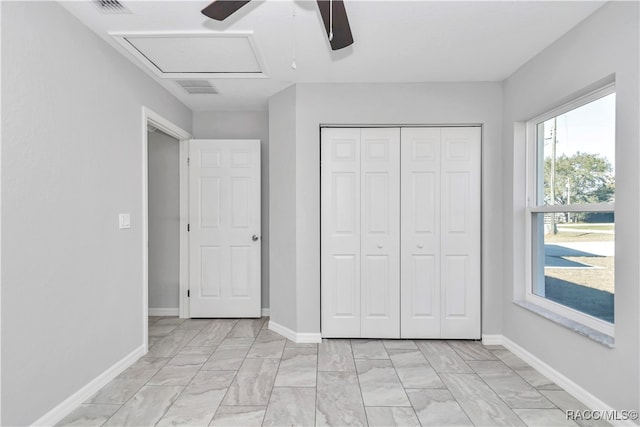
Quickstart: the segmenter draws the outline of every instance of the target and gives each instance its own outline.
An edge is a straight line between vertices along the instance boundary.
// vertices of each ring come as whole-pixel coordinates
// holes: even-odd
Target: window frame
[[[611,83],[570,101],[527,121],[526,126],[526,160],[525,173],[526,177],[525,260],[524,300],[531,304],[610,336],[614,337],[615,323],[610,323],[533,293],[534,279],[534,271],[540,268],[539,260],[534,259],[539,241],[537,226],[534,216],[547,213],[582,212],[611,212],[615,213],[615,203],[601,203],[558,205],[537,205],[538,183],[538,161],[539,151],[537,133],[538,124],[583,106],[611,94],[615,93],[615,83]]]

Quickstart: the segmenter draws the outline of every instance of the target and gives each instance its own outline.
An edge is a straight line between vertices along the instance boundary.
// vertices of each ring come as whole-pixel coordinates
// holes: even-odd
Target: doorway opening
[[[149,178],[150,166],[149,146],[150,140],[154,143],[157,136],[169,143],[171,139],[178,144],[178,183],[173,183],[177,186],[173,192],[178,194],[179,199],[177,212],[179,217],[178,243],[177,247],[169,250],[173,250],[174,256],[177,249],[179,259],[177,277],[179,283],[178,290],[178,316],[185,318],[189,316],[188,305],[185,301],[188,289],[188,237],[187,232],[188,210],[188,172],[187,168],[188,148],[188,140],[192,137],[189,133],[165,118],[143,105],[142,110],[142,179],[143,201],[142,211],[143,249],[143,270],[142,291],[143,295],[142,308],[142,321],[144,352],[148,350],[149,284],[150,246],[149,234],[150,226],[149,204],[150,198]],[[154,252],[153,256],[166,256],[165,248],[159,249],[157,245],[150,249]],[[156,221],[152,220],[152,225]],[[158,297],[154,296],[154,301]]]
[[[180,226],[179,149],[179,140],[150,125],[148,129],[148,235],[149,273],[148,296],[149,316],[179,316],[179,258],[180,252],[179,237]]]

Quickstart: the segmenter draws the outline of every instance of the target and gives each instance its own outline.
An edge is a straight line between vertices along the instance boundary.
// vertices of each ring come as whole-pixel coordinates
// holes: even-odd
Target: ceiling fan
[[[338,50],[353,44],[353,39],[343,0],[317,0],[318,6],[332,50]],[[223,21],[252,0],[215,0],[201,11],[204,15],[214,20]]]

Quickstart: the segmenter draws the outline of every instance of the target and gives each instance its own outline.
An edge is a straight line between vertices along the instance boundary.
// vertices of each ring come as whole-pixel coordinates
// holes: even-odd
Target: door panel
[[[430,255],[412,255],[412,268],[410,279],[410,290],[412,297],[410,311],[413,319],[426,319],[433,318],[434,314],[434,308],[438,307],[440,301],[434,301],[434,289],[436,269],[435,261],[435,257]],[[400,306],[403,312],[407,308]]]
[[[364,232],[366,236],[377,235],[387,235],[390,231],[389,208],[387,204],[390,199],[390,180],[392,179],[387,172],[377,172],[373,173],[366,173],[364,177],[365,183],[365,198],[363,206],[368,207],[364,212],[365,217],[363,222],[366,228]]]
[[[368,284],[364,288],[365,295],[364,299],[365,301],[363,305],[365,318],[374,318],[389,319],[389,306],[387,297],[390,280],[389,273],[389,257],[382,255],[369,255],[364,260],[363,281]]]
[[[361,336],[371,338],[398,338],[400,334],[400,271],[399,267],[400,197],[400,128],[361,128],[361,149],[364,154],[360,166],[363,182],[361,198],[362,216],[361,254],[362,258],[361,271],[362,309]]]
[[[440,336],[440,211],[440,150],[441,128],[403,128],[401,132],[401,161],[402,185],[401,210],[402,214],[401,239],[401,334],[402,338],[435,338]]]
[[[323,128],[321,132],[321,318],[322,333],[324,337],[359,337],[361,332],[360,327],[360,309],[361,305],[360,278],[360,129],[335,129]]]
[[[221,298],[221,251],[219,246],[201,246],[200,250],[201,266],[201,276],[200,297],[204,297]]]
[[[347,236],[352,236],[359,235],[359,230],[356,230],[357,219],[359,215],[358,197],[356,192],[360,181],[354,172],[335,172],[332,178],[332,188],[334,196],[333,211],[332,216],[335,234],[343,234]]]
[[[250,225],[251,211],[251,184],[250,179],[243,177],[233,177],[231,180],[231,219],[233,228],[242,228],[246,229]]]
[[[481,127],[465,127],[463,128],[442,128],[442,173],[444,182],[441,204],[442,213],[441,266],[443,277],[441,300],[444,310],[442,314],[441,337],[446,338],[454,338],[477,339],[481,338],[480,312],[481,306],[480,236],[481,226]]]
[[[443,212],[443,233],[448,234],[458,234],[463,235],[467,234],[470,220],[470,208],[469,204],[470,198],[470,177],[468,172],[445,172],[444,177],[444,181],[443,202],[442,206]]]
[[[220,177],[200,177],[200,187],[201,191],[200,198],[201,201],[200,208],[201,227],[205,229],[218,228],[220,225],[220,210],[221,204]]]
[[[466,301],[468,290],[469,264],[469,257],[465,256],[456,256],[446,255],[443,260],[443,287],[445,291],[444,297],[445,301],[444,306],[444,317],[450,319],[458,317],[465,318],[468,314]]]
[[[352,255],[335,255],[333,262],[335,275],[334,279],[331,283],[332,287],[329,292],[334,296],[331,305],[334,309],[332,314],[337,317],[348,318],[354,318],[358,312],[359,302],[359,285],[356,280],[358,276],[359,264],[356,263],[356,256]]]
[[[411,216],[411,232],[421,234],[428,234],[432,235],[436,233],[437,205],[436,199],[438,194],[436,185],[439,179],[434,172],[416,172],[414,171],[407,174],[407,183],[404,185],[409,185],[411,192],[411,199],[408,203],[410,211],[408,212]]]
[[[253,241],[252,236],[260,236],[260,140],[191,140],[189,146],[190,166],[189,170],[190,228],[189,238],[190,252],[190,286],[191,296],[189,300],[191,317],[259,317],[261,313],[260,288],[260,239]]]
[[[247,266],[251,265],[251,246],[231,246],[231,259],[230,263],[231,269],[231,297],[242,297],[246,298],[251,296],[251,290],[250,286],[251,282],[250,277],[251,272],[247,268]]]

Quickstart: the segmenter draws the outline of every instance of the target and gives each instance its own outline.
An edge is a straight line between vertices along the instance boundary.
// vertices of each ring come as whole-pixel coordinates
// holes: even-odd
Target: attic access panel
[[[224,77],[266,77],[259,57],[250,33],[215,33],[193,34],[111,34],[117,41],[160,78],[199,77],[217,78]]]

